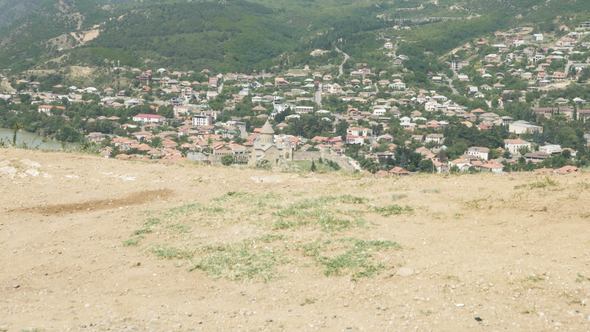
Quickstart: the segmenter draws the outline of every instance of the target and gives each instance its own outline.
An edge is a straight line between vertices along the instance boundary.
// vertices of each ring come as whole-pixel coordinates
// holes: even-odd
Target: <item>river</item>
[[[28,132],[20,130],[17,135],[17,147],[23,147],[33,149],[47,150],[54,151],[61,151],[66,149],[70,149],[76,145],[68,143],[64,144],[56,140],[41,136],[35,133]],[[0,128],[0,142],[6,145],[12,145],[14,130],[5,128]]]

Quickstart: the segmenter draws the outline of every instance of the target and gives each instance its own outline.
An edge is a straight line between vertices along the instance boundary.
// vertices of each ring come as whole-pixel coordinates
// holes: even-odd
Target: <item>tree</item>
[[[310,170],[312,172],[316,172],[317,170],[316,163],[315,165],[315,160],[312,160],[312,162]]]
[[[13,146],[16,146],[18,132],[21,128],[22,130],[22,125],[20,123],[16,122],[15,123],[13,127],[13,137],[12,142]]]
[[[429,173],[433,173],[434,171],[434,165],[431,159],[426,159],[421,161],[420,160],[418,170],[421,172]]]
[[[27,105],[29,105],[31,103],[32,99],[31,95],[27,94],[20,94],[19,97],[21,103]]]
[[[344,140],[346,140],[347,132],[349,126],[347,122],[345,121],[339,121],[337,125],[336,126],[336,134],[342,138]]]
[[[158,114],[163,116],[169,119],[174,118],[174,111],[173,107],[169,106],[161,106],[158,110]]]
[[[234,157],[231,155],[226,155],[222,157],[221,160],[222,165],[227,166],[229,166],[233,164],[234,162]]]
[[[150,146],[154,147],[155,148],[160,148],[162,145],[162,139],[159,137],[155,137],[151,139]]]

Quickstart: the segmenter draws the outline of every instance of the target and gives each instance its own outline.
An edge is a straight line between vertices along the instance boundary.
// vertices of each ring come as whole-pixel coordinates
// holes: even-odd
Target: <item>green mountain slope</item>
[[[400,23],[413,26],[411,31],[397,34],[406,42],[401,49],[408,54],[418,56],[426,51],[441,54],[455,47],[465,40],[515,25],[530,23],[549,29],[557,16],[577,20],[588,18],[590,11],[590,1],[584,0],[440,0],[436,1],[412,0],[220,0],[212,1],[156,0],[0,0],[0,68],[23,69],[34,67],[54,67],[71,64],[101,65],[115,61],[134,66],[150,65],[189,69],[250,70],[267,68],[288,61],[305,63],[308,52],[315,48],[331,49],[336,41],[342,40],[341,47],[357,61],[382,61],[374,50],[381,45],[375,38],[379,35],[390,35],[390,27]]]

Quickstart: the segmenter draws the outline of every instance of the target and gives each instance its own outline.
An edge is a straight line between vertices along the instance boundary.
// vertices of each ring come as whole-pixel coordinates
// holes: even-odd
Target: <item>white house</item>
[[[198,127],[205,126],[209,126],[213,124],[213,119],[211,116],[207,115],[197,115],[193,117],[192,122],[193,126]]]
[[[406,90],[406,84],[402,81],[398,79],[396,79],[389,85],[392,89],[397,90]]]
[[[425,143],[433,143],[437,145],[442,145],[444,142],[445,138],[443,134],[427,134],[425,138]]]
[[[294,110],[296,114],[304,114],[313,113],[314,109],[314,107],[312,106],[296,106]]]
[[[543,127],[535,125],[532,124],[526,121],[516,121],[509,124],[509,132],[512,133],[519,135],[523,134],[527,134],[542,133],[543,131]]]
[[[552,144],[548,144],[550,145],[546,145],[539,147],[539,151],[550,155],[553,154],[558,154],[562,152],[562,148],[560,145]]]
[[[51,115],[52,110],[59,110],[64,111],[65,109],[66,108],[62,106],[46,105],[42,105],[38,106],[38,112],[40,113],[44,113],[47,115]]]
[[[348,135],[346,138],[346,143],[348,144],[355,145],[364,145],[364,137],[351,135]]]
[[[349,127],[347,131],[347,135],[351,136],[355,136],[364,137],[372,136],[372,130],[368,128],[360,127]]]
[[[162,115],[150,114],[139,114],[135,116],[131,119],[135,122],[148,123],[162,123],[165,121],[165,117],[161,116]]]
[[[373,115],[376,116],[384,116],[387,112],[388,111],[384,108],[380,107],[373,109]]]
[[[507,139],[505,140],[504,141],[504,145],[505,149],[509,151],[512,154],[519,154],[521,149],[525,148],[530,151],[531,149],[532,151],[532,145],[530,142],[520,139]]]
[[[470,147],[467,151],[466,153],[467,155],[475,157],[482,160],[488,160],[489,158],[489,152],[490,152],[489,148],[483,147]]]
[[[464,74],[460,74],[456,77],[458,77],[459,81],[464,82],[470,81],[469,80],[469,76]]]

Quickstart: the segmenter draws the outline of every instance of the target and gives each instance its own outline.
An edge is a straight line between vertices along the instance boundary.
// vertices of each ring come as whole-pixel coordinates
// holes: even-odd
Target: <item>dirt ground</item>
[[[319,331],[590,331],[590,174],[545,177],[533,174],[440,176],[417,176],[387,179],[343,174],[292,174],[180,164],[175,165],[107,160],[93,156],[0,149],[0,331],[38,330],[43,331]],[[350,253],[336,256],[340,249]]]

